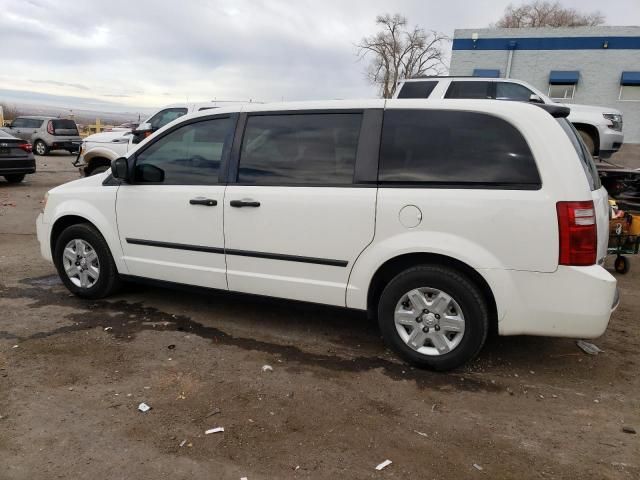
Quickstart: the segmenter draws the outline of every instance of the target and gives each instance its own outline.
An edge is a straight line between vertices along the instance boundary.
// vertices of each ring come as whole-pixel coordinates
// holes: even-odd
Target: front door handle
[[[192,205],[217,206],[217,202],[216,200],[202,197],[198,197],[193,199],[192,199],[188,202]]]
[[[258,207],[260,206],[260,202],[252,200],[231,200],[230,202],[230,206],[233,207],[239,208],[246,207]]]

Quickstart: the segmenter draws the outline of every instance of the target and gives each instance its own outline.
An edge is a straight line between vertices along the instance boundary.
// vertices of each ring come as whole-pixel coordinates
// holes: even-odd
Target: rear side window
[[[508,82],[495,82],[496,94],[496,99],[500,100],[521,101],[526,102],[530,101],[531,96],[533,92],[520,84]]]
[[[362,115],[358,113],[255,115],[248,118],[242,145],[237,179],[239,183],[262,185],[339,185],[352,183]]]
[[[484,113],[457,111],[423,110],[387,110],[384,117],[381,146],[379,180],[380,184],[439,185],[480,188],[537,189],[541,186],[540,177],[531,151],[521,133],[506,121]]]
[[[43,119],[27,119],[25,120],[25,124],[24,126],[28,128],[32,128],[37,129],[41,127],[43,123]]]
[[[565,118],[556,119],[560,125],[568,136],[577,153],[592,191],[598,190],[601,186],[600,179],[595,164],[591,155],[574,126]]]
[[[416,81],[414,82],[405,82],[402,87],[399,93],[397,98],[413,99],[424,98],[428,98],[431,94],[438,82],[436,81]]]
[[[493,91],[494,82],[476,81],[452,81],[445,95],[445,98],[474,99],[487,99],[494,98]]]

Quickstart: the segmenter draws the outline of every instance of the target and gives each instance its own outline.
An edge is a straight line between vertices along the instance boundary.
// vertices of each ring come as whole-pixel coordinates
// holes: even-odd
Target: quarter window
[[[428,98],[431,94],[438,82],[436,81],[416,81],[412,82],[405,82],[402,87],[398,95],[398,99],[407,99]]]
[[[379,182],[385,184],[450,185],[475,188],[488,188],[539,189],[541,182],[532,153],[520,132],[508,122],[490,115],[476,112],[425,110],[390,110],[385,112],[381,144]]]
[[[476,99],[489,99],[493,98],[492,82],[478,81],[453,81],[449,87],[445,95],[445,98]]]
[[[163,136],[154,142],[137,156],[135,168],[135,181],[141,183],[161,183],[171,185],[209,185],[218,183],[218,177],[224,149],[232,139],[234,123],[231,118],[218,118],[185,125]]]
[[[298,185],[302,184],[335,185],[352,183],[362,115],[358,113],[330,113],[326,114],[301,114],[255,115],[248,118],[242,145],[237,179],[239,183],[262,185]]]

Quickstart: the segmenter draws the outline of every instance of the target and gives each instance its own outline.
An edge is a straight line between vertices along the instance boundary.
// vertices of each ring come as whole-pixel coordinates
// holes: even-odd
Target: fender
[[[454,235],[442,232],[426,231],[417,231],[398,234],[381,241],[375,241],[363,251],[354,264],[350,275],[346,293],[346,306],[350,308],[367,310],[367,294],[374,275],[385,262],[402,255],[416,253],[428,253],[442,255],[461,261],[477,271],[485,280],[493,292],[498,310],[498,320],[502,319],[507,311],[509,302],[509,270],[494,268],[501,263],[491,252],[467,239]]]
[[[105,158],[110,161],[112,161],[121,156],[116,152],[109,148],[100,146],[97,146],[92,148],[83,154],[83,159],[87,164],[93,159],[98,157]]]
[[[123,254],[117,229],[116,216],[114,207],[108,208],[98,208],[94,205],[86,200],[74,199],[65,199],[56,206],[47,222],[50,226],[50,233],[52,228],[56,221],[65,216],[71,215],[81,217],[92,223],[98,230],[104,238],[108,245],[117,268],[118,272],[122,274],[128,274],[128,270],[123,259]],[[99,194],[91,200],[102,203],[108,198],[101,198]],[[115,196],[111,191],[111,203],[115,202]],[[107,212],[106,216],[103,212]]]

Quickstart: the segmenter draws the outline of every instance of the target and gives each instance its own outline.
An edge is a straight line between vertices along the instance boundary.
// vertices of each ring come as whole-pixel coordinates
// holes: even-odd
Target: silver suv
[[[18,138],[28,141],[33,145],[33,152],[39,155],[46,155],[52,150],[66,150],[70,153],[77,152],[82,140],[79,135],[76,123],[72,120],[41,116],[22,116],[17,118],[8,126],[3,128],[3,130]]]

